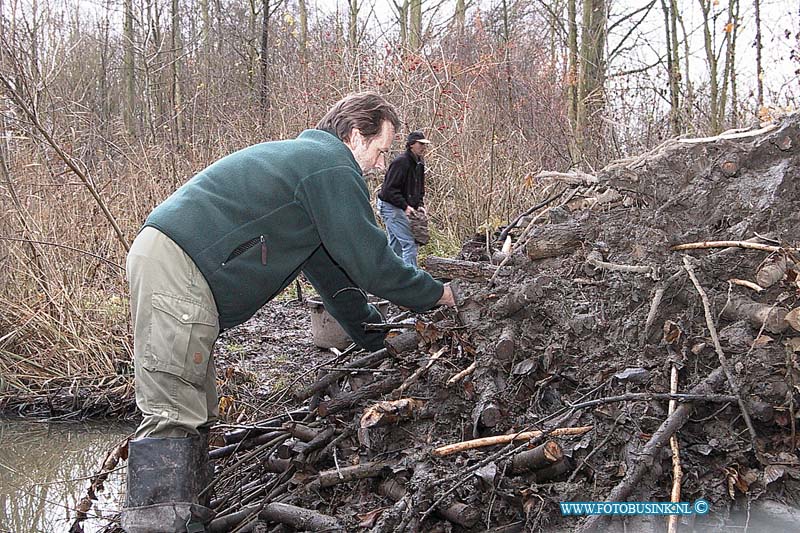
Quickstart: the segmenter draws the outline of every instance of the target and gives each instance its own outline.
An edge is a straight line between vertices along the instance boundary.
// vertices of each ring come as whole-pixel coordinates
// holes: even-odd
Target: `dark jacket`
[[[215,298],[222,328],[228,328],[243,322],[287,286],[302,270],[321,296],[326,308],[358,344],[367,349],[381,348],[383,334],[365,333],[361,323],[380,321],[377,312],[358,291],[341,289],[354,286],[404,307],[422,311],[432,308],[443,293],[443,286],[423,271],[405,265],[388,246],[386,235],[376,224],[362,173],[350,150],[335,136],[321,130],[306,130],[297,139],[263,143],[246,148],[219,160],[196,175],[154,210],[144,223],[166,234],[192,258],[205,277]]]
[[[425,170],[424,161],[418,159],[409,148],[403,153],[399,154],[392,162],[387,170],[381,189],[378,196],[382,201],[387,202],[403,210],[409,205],[415,209],[424,205],[425,186],[424,182]]]

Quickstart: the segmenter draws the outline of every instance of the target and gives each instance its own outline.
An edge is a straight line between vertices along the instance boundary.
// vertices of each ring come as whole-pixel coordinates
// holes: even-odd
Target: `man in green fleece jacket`
[[[374,168],[382,169],[399,123],[395,109],[376,93],[351,94],[334,105],[314,130],[303,131],[296,139],[262,143],[226,156],[195,175],[148,216],[127,257],[133,323],[136,400],[144,418],[129,446],[127,496],[121,524],[128,533],[200,531],[212,517],[204,487],[208,484],[207,432],[218,416],[215,370],[211,349],[220,331],[244,322],[303,272],[321,296],[326,308],[361,347],[371,351],[382,347],[383,333],[365,333],[362,323],[379,321],[381,316],[358,289],[420,312],[438,305],[454,305],[452,291],[423,271],[404,265],[388,245],[385,234],[376,224],[362,173]]]

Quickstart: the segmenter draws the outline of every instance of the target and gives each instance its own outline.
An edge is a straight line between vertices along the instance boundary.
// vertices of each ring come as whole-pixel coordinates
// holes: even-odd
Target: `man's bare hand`
[[[408,205],[405,210],[405,213],[407,217],[410,217],[414,212],[415,214],[415,210],[412,206]]]
[[[444,290],[443,294],[439,300],[438,300],[436,305],[442,305],[450,307],[455,307],[455,300],[454,295],[449,283],[444,285]]]

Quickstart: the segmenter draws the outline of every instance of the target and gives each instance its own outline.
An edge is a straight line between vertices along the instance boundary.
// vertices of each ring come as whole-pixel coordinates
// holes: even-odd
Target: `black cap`
[[[430,144],[428,143],[432,142],[425,138],[423,132],[419,131],[413,131],[408,135],[406,143],[407,146],[410,146],[417,142],[425,144]]]

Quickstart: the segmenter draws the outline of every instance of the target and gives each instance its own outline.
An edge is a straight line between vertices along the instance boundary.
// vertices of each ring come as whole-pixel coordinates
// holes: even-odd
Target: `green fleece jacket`
[[[176,242],[194,261],[207,280],[216,301],[222,328],[229,328],[245,321],[289,284],[302,270],[323,299],[326,308],[360,346],[372,350],[381,348],[383,333],[364,333],[362,322],[381,321],[377,310],[368,304],[360,291],[342,289],[356,288],[416,311],[424,311],[432,308],[444,292],[442,284],[423,271],[404,265],[389,247],[385,234],[376,223],[360,168],[349,149],[335,135],[319,130],[306,130],[296,139],[263,143],[246,148],[221,159],[197,174],[155,209],[146,220],[145,225],[155,227]]]

